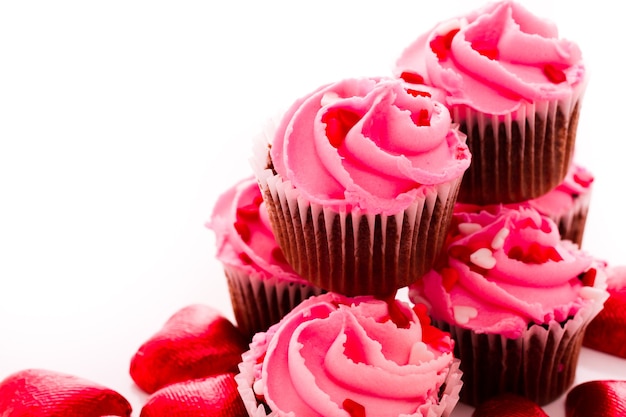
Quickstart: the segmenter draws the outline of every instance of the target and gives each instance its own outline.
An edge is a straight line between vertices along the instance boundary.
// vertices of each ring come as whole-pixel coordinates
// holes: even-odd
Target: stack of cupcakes
[[[587,78],[580,51],[576,44],[558,37],[557,28],[550,22],[537,18],[515,2],[508,0],[490,4],[468,15],[442,22],[421,36],[403,52],[396,64],[395,73],[408,81],[427,84],[443,90],[453,119],[467,135],[467,142],[472,154],[472,164],[464,176],[447,242],[434,269],[410,288],[410,300],[428,304],[434,321],[442,328],[451,331],[464,375],[463,402],[476,405],[502,393],[520,394],[543,406],[562,394],[573,384],[578,356],[586,326],[601,309],[607,297],[604,264],[595,260],[580,249],[588,209],[593,175],[572,161],[580,111]]]
[[[459,399],[473,406],[501,393],[517,393],[544,405],[562,394],[572,383],[585,326],[601,309],[607,295],[604,266],[580,249],[593,176],[572,162],[578,118],[587,79],[579,48],[573,43],[560,39],[554,25],[537,18],[512,1],[506,0],[440,24],[420,37],[398,59],[395,76],[347,79],[323,86],[299,99],[256,141],[252,161],[253,177],[240,182],[220,197],[209,224],[217,236],[219,259],[223,262],[236,320],[252,340],[236,380],[250,416],[448,416]],[[396,300],[397,290],[409,287],[409,301]]]

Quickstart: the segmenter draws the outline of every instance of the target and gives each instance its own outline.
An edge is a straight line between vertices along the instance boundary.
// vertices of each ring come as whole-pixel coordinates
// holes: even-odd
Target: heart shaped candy
[[[565,403],[566,413],[566,417],[621,417],[626,416],[626,381],[616,380],[598,380],[596,381],[590,381],[577,385],[568,392]]]
[[[482,403],[475,408],[472,417],[548,417],[548,415],[534,402],[526,398],[512,394],[504,394],[494,397]]]
[[[587,327],[583,341],[584,346],[609,354],[617,356],[622,358],[626,358],[626,267],[621,266],[612,268],[609,273],[609,286],[608,290],[610,295],[605,303],[603,308]]]
[[[57,416],[74,417],[99,417],[103,416],[130,417],[132,409],[129,403],[125,398],[115,391],[90,381],[75,376],[43,369],[27,369],[15,373],[0,382],[0,416],[5,417],[53,417]]]
[[[194,304],[181,309],[168,319],[164,326],[140,347],[131,360],[130,375],[137,385],[147,393],[152,393],[165,386],[170,384],[227,372],[237,372],[237,366],[241,359],[241,354],[248,349],[248,343],[240,331],[214,308],[199,304]]]
[[[234,373],[227,373],[173,384],[161,389],[150,396],[141,411],[140,417],[247,417],[247,412],[237,389],[237,384],[234,379]]]

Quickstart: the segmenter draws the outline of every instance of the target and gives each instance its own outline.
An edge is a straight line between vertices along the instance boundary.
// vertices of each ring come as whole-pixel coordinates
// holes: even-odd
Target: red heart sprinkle
[[[285,264],[288,263],[283,252],[280,248],[281,247],[274,247],[271,252],[271,258],[275,260],[277,262]]]
[[[594,268],[590,268],[585,272],[584,273],[581,279],[583,286],[593,286],[595,283],[596,276],[598,271]]]
[[[127,400],[117,392],[88,380],[71,375],[42,369],[26,369],[13,374],[0,382],[0,416],[5,417],[40,417],[63,416],[99,417],[103,416],[130,417],[132,410],[131,406]]]
[[[588,417],[592,416],[613,417],[621,417],[626,416],[626,381],[616,380],[589,381],[576,386],[568,392],[565,403],[566,417]]]
[[[544,64],[543,71],[546,76],[552,83],[557,84],[561,83],[566,81],[566,76],[563,71],[552,64]]]
[[[437,36],[430,42],[430,46],[434,53],[437,55],[438,59],[442,60],[446,59],[451,48],[453,37],[458,33],[460,29],[454,29],[443,35]]]
[[[238,364],[241,360],[241,354],[248,349],[248,344],[243,335],[233,324],[216,310],[204,305],[197,304],[188,306],[180,310],[167,320],[163,327],[141,346],[131,360],[130,375],[137,385],[148,394],[170,384],[227,372],[236,372]]]
[[[536,403],[527,398],[512,394],[504,394],[499,396],[489,399],[477,406],[473,412],[472,417],[550,417]]]
[[[234,373],[226,373],[205,378],[176,383],[161,389],[150,396],[141,411],[140,417],[247,417],[248,415],[243,402],[237,390],[237,384],[234,379]]]
[[[246,223],[240,221],[236,221],[233,225],[235,229],[240,236],[242,240],[246,243],[250,241],[251,237],[251,232],[249,228]]]
[[[405,82],[413,84],[424,84],[424,78],[420,74],[413,72],[407,71],[405,71],[401,73],[400,78],[404,80]]]
[[[243,252],[240,252],[238,256],[241,261],[245,264],[247,265],[251,265],[254,263],[253,261],[247,253]]]
[[[340,147],[349,131],[361,118],[361,116],[355,112],[351,110],[343,108],[331,108],[322,116],[321,121],[326,124],[326,135],[331,145],[336,148]]]
[[[626,287],[619,289],[613,289],[609,288],[609,297],[605,303],[603,308],[598,314],[589,324],[586,329],[583,341],[583,345],[589,348],[626,359]]]

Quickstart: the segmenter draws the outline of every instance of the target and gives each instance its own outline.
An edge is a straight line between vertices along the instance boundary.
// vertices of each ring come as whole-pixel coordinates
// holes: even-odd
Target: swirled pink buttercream
[[[253,342],[259,348],[254,389],[277,416],[322,417],[340,417],[363,415],[396,417],[400,415],[420,415],[439,401],[439,391],[446,378],[452,362],[452,342],[449,335],[431,326],[423,308],[416,307],[412,309],[406,304],[396,300],[384,301],[367,296],[348,298],[337,294],[330,293],[305,300],[266,333],[257,334]]]
[[[441,184],[459,178],[470,164],[470,155],[465,142],[465,136],[452,126],[449,112],[443,104],[433,99],[434,90],[427,87],[417,88],[400,80],[363,78],[345,80],[325,86],[297,101],[285,114],[273,138],[270,154],[274,169],[284,180],[288,180],[310,201],[335,207],[359,210],[369,213],[395,213],[404,209],[418,196],[424,195],[430,186]]]
[[[250,274],[258,274],[262,277],[271,276],[290,281],[302,281],[303,279],[296,274],[286,261],[282,252],[278,246],[271,228],[267,212],[257,183],[252,177],[240,181],[221,195],[215,204],[211,218],[207,225],[216,235],[217,257],[223,263],[245,270]]]
[[[571,242],[561,240],[556,224],[533,209],[523,207],[516,210],[492,206],[493,212],[485,211],[454,214],[448,240],[437,266],[425,275],[422,281],[411,288],[410,295],[414,302],[428,302],[433,318],[480,332],[501,334],[506,337],[518,338],[530,323],[545,324],[552,320],[562,322],[573,316],[587,304],[606,297],[606,277],[603,266]]]
[[[396,63],[395,73],[419,74],[427,83],[447,91],[447,105],[465,105],[484,113],[497,115],[513,112],[524,102],[532,103],[538,100],[561,100],[580,95],[585,83],[585,70],[580,49],[575,43],[559,37],[557,28],[552,22],[535,16],[514,1],[506,0],[489,4],[465,16],[442,22],[418,38],[406,48]]]

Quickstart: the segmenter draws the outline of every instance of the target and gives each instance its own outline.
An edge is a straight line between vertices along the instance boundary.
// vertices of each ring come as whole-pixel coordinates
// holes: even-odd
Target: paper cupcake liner
[[[583,237],[591,198],[591,193],[586,193],[575,197],[573,205],[570,209],[563,213],[548,216],[553,219],[558,226],[559,232],[563,240],[570,240],[580,246],[582,246]]]
[[[308,201],[287,181],[283,181],[268,168],[257,175],[276,239],[287,260],[297,273],[317,287],[351,296],[358,295],[391,295],[398,289],[413,283],[432,267],[433,263],[443,244],[460,184],[460,179],[434,187],[425,196],[419,197],[403,212],[393,215],[353,213],[345,210],[341,211]]]
[[[239,268],[224,265],[224,270],[227,280],[228,288],[234,315],[238,327],[249,340],[258,332],[265,331],[272,325],[276,323],[302,301],[312,296],[320,294],[324,291],[303,280],[299,281],[291,281],[259,274],[252,274]]]
[[[234,377],[238,385],[238,390],[249,416],[252,417],[294,417],[292,413],[283,413],[277,410],[271,411],[262,402],[257,399],[253,388],[255,380],[255,372],[254,368],[259,358],[259,353],[263,353],[264,349],[259,347],[254,340],[251,345],[251,349],[242,355],[243,360],[239,365],[240,372]],[[459,360],[455,359],[451,364],[447,377],[440,390],[439,401],[435,404],[426,404],[418,408],[417,412],[413,414],[402,414],[397,417],[448,417],[459,401],[459,393],[463,385],[462,378],[462,372],[459,366]],[[354,378],[358,378],[357,374]]]
[[[567,391],[574,381],[578,359],[586,327],[591,320],[602,309],[602,303],[595,303],[581,310],[575,316],[564,323],[553,321],[546,325],[531,324],[527,330],[520,338],[511,339],[495,334],[479,333],[437,320],[433,320],[433,324],[450,333],[455,342],[455,357],[460,360],[464,383],[460,395],[460,401],[475,407],[490,398],[506,393],[511,393],[523,396],[542,406],[551,402]]]
[[[561,183],[567,172],[573,156],[580,106],[579,101],[553,101],[523,105],[515,112],[505,115],[490,115],[478,112],[466,106],[456,106],[451,109],[452,119],[460,124],[460,130],[467,134],[467,143],[472,155],[472,161],[464,176],[458,198],[460,202],[484,205],[501,203],[505,204],[525,201],[543,195]]]

